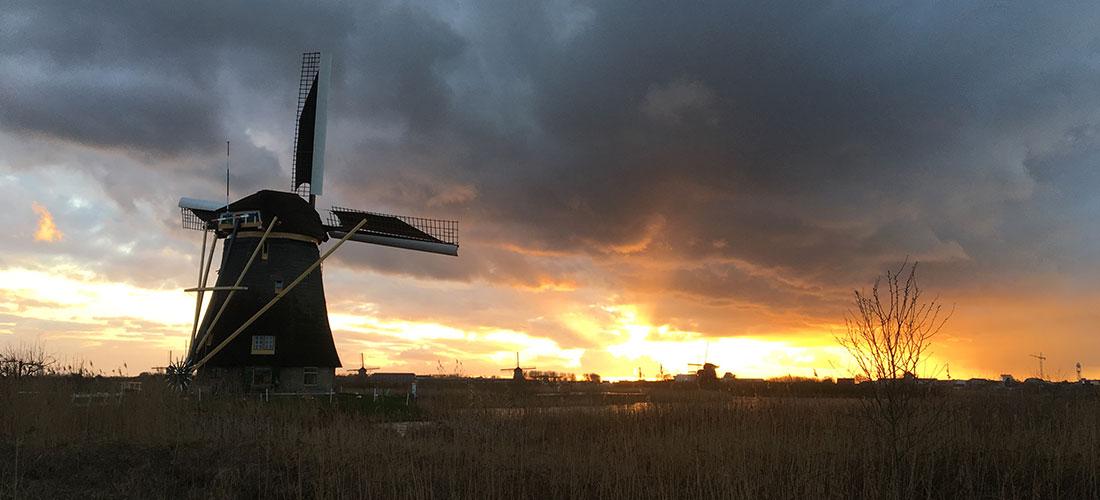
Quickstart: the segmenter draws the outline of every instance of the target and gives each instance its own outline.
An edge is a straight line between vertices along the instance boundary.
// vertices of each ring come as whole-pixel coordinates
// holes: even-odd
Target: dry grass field
[[[11,498],[504,498],[1100,498],[1100,402],[1094,396],[1000,391],[949,397],[943,404],[941,424],[905,452],[902,478],[890,475],[889,454],[853,398],[740,397],[703,391],[683,391],[674,398],[654,397],[650,403],[619,407],[485,409],[423,400],[416,424],[394,424],[386,414],[367,410],[351,401],[260,401],[253,399],[188,400],[147,381],[142,392],[83,404],[73,403],[71,392],[95,392],[94,382],[77,387],[64,378],[0,383],[0,496]]]

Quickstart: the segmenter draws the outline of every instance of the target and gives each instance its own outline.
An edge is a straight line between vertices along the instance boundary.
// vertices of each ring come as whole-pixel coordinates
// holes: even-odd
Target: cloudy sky
[[[106,370],[142,371],[182,349],[190,332],[194,299],[181,290],[196,283],[201,234],[180,228],[178,197],[218,198],[224,192],[224,141],[233,142],[232,191],[239,197],[262,188],[288,189],[300,52],[322,49],[335,57],[323,208],[330,205],[461,220],[461,257],[451,258],[359,244],[344,246],[324,268],[332,325],[344,365],[354,368],[362,351],[369,364],[395,370],[496,374],[520,351],[525,365],[613,377],[683,371],[704,356],[742,377],[847,373],[851,365],[833,342],[855,290],[907,258],[920,261],[921,285],[957,310],[934,347],[937,364],[949,363],[953,376],[1031,375],[1038,370],[1028,353],[1045,352],[1048,374],[1069,378],[1078,360],[1089,376],[1100,377],[1100,231],[1100,33],[1100,7],[1090,3],[718,2],[686,9],[674,2],[325,2],[322,6],[270,3],[23,2],[14,0],[0,12],[0,209],[0,343],[42,342],[64,360],[84,359]]]

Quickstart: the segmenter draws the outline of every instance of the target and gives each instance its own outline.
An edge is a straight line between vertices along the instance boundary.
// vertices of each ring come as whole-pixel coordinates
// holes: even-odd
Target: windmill
[[[689,363],[688,366],[695,366],[700,368],[696,372],[698,384],[702,387],[712,387],[717,385],[718,379],[716,371],[718,365],[709,362],[709,344],[707,342],[704,355],[703,363]]]
[[[1040,380],[1045,380],[1044,367],[1044,362],[1047,358],[1041,352],[1037,355],[1031,353],[1029,356],[1037,359],[1039,364],[1039,370]]]
[[[357,369],[349,369],[345,371],[356,373],[360,379],[365,379],[368,374],[368,372],[373,371],[380,369],[379,367],[369,367],[369,368],[365,366],[364,354],[360,353],[361,366]]]
[[[1076,370],[1077,380],[1080,381],[1084,380],[1082,376],[1082,366],[1080,362],[1077,362],[1075,366]]]
[[[187,290],[197,292],[194,321],[186,364],[189,372],[214,384],[255,390],[330,392],[336,368],[341,366],[331,332],[323,286],[321,264],[348,240],[454,256],[458,253],[457,222],[382,214],[338,207],[330,208],[324,220],[315,208],[317,199],[323,192],[327,104],[332,62],[318,52],[303,53],[297,105],[291,191],[262,190],[231,203],[181,198],[179,202],[183,227],[203,232],[198,286]],[[217,241],[222,239],[222,251],[216,282],[209,287],[208,278]],[[200,321],[201,303],[206,292],[213,294]],[[331,238],[336,240],[322,254],[320,246]],[[207,250],[209,236],[214,236]]]
[[[512,380],[517,382],[521,382],[525,380],[525,371],[530,370],[534,370],[536,367],[521,367],[520,365],[519,352],[516,352],[516,366],[513,368],[505,368],[500,371],[512,371],[513,375]]]

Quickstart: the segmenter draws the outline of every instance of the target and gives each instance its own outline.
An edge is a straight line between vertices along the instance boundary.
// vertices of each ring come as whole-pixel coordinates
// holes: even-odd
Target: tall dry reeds
[[[904,460],[905,490],[896,491],[891,475],[892,457],[873,444],[873,436],[856,400],[833,398],[745,398],[710,392],[685,391],[676,402],[617,407],[485,409],[443,405],[420,416],[427,425],[396,425],[374,415],[322,400],[261,402],[253,398],[183,399],[148,382],[142,392],[79,407],[71,399],[73,383],[84,392],[109,391],[116,382],[49,379],[0,385],[0,495],[22,497],[236,498],[241,497],[310,498],[914,498],[918,497],[1025,498],[1041,497],[1092,498],[1100,496],[1100,402],[1090,395],[1007,392],[976,393],[946,400],[944,424]]]

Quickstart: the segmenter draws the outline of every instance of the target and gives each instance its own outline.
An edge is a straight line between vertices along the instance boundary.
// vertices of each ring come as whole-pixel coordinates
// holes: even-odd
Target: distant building
[[[841,386],[855,386],[855,378],[836,378],[836,385]]]
[[[385,386],[409,386],[416,381],[416,375],[413,373],[383,373],[375,373],[369,376],[368,380],[372,385]]]
[[[674,378],[674,383],[693,383],[697,382],[698,378],[697,374],[677,374]]]

